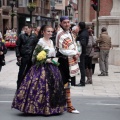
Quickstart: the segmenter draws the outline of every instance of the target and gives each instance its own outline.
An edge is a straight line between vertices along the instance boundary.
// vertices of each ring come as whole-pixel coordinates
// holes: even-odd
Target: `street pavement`
[[[16,64],[16,59],[15,54],[13,49],[12,51],[8,51],[8,52],[6,56],[6,66],[3,67],[1,72],[0,73],[0,120],[35,120],[48,119],[52,120],[54,119],[63,120],[63,119],[76,120],[120,120],[120,66],[109,65],[109,76],[96,76],[100,73],[98,64],[96,64],[95,73],[93,76],[93,84],[87,85],[84,87],[80,87],[72,86],[71,89],[71,94],[73,105],[76,108],[80,111],[80,114],[72,114],[65,112],[64,114],[57,116],[53,116],[49,117],[39,116],[27,115],[20,112],[14,109],[11,109],[11,104],[16,88],[16,83],[18,71],[18,67]],[[79,83],[80,77],[80,75],[77,75],[76,79],[76,83]]]

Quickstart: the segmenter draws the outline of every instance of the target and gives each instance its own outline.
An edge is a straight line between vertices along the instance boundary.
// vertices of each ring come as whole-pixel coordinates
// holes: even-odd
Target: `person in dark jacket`
[[[2,38],[0,38],[0,72],[1,70],[3,65],[5,65],[5,54],[7,53],[7,49],[2,41]]]
[[[81,75],[80,83],[75,86],[85,86],[85,59],[86,51],[86,47],[88,43],[89,35],[87,28],[86,30],[86,26],[85,22],[80,22],[79,24],[79,28],[80,30],[78,34],[77,41],[79,41],[82,47],[82,52],[80,56],[80,63],[79,64]]]
[[[52,37],[50,38],[53,42],[54,46],[56,45],[56,37],[57,33],[60,28],[60,27],[56,25],[53,32]]]
[[[32,64],[31,59],[33,52],[38,41],[38,39],[36,35],[34,34],[32,34],[32,26],[30,24],[26,24],[28,25],[25,25],[25,32],[24,34],[20,34],[16,43],[16,53],[17,61],[19,62],[17,62],[19,66],[18,78],[17,83],[17,89],[19,88],[22,81],[27,72],[30,68]]]

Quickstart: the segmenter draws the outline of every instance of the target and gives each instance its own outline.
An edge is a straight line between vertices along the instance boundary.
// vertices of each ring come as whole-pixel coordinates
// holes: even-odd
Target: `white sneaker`
[[[81,113],[72,106],[71,107],[67,107],[67,112],[77,114]]]
[[[72,110],[71,113],[77,114],[81,113],[79,111],[75,109],[76,110]]]

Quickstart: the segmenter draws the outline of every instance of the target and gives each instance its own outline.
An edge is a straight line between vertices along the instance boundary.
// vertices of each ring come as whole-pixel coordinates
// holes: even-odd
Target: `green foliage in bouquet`
[[[46,62],[47,58],[47,55],[49,50],[48,49],[44,49],[42,46],[38,45],[37,46],[35,49],[33,56],[35,58],[35,62],[38,67]]]

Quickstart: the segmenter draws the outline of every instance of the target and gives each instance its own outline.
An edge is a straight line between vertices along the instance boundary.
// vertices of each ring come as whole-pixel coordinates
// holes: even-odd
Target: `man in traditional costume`
[[[77,75],[79,71],[78,60],[80,54],[79,53],[77,48],[76,43],[74,40],[73,36],[71,35],[69,31],[70,27],[70,22],[68,17],[66,16],[64,16],[60,18],[60,27],[61,27],[57,34],[56,39],[56,46],[58,50],[59,56],[60,54],[58,61],[60,63],[59,68],[62,76],[63,82],[65,85],[66,97],[67,107],[67,111],[71,113],[79,113],[79,111],[74,108],[71,101],[70,94],[70,87],[68,83],[69,83],[69,79],[72,77],[73,77]]]

